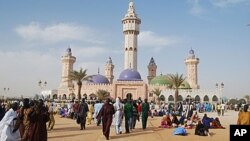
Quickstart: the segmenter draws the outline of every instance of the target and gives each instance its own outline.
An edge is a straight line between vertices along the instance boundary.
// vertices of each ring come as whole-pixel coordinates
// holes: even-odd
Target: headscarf
[[[120,99],[118,98],[116,98],[115,106],[117,109],[115,110],[120,110]]]

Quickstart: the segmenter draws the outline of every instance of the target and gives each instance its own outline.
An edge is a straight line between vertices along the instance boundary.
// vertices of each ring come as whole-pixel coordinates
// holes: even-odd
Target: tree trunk
[[[175,103],[175,107],[177,107],[178,95],[178,89],[176,89],[175,92],[175,97],[174,101]]]
[[[80,104],[81,96],[81,90],[82,84],[78,83],[78,101]]]

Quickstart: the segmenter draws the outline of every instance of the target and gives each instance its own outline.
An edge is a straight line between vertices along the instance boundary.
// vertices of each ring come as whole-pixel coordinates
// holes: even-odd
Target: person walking
[[[144,103],[142,103],[142,128],[145,129],[146,129],[147,125],[148,114],[150,109],[149,108],[149,104],[146,98],[144,101]]]
[[[102,121],[97,119],[97,115],[98,115],[103,105],[103,103],[101,103],[98,99],[94,105],[94,115],[93,115],[95,123],[98,125],[96,126],[99,126],[101,122]]]
[[[103,120],[102,121],[103,130],[102,128],[103,134],[106,138],[106,140],[109,140],[110,131],[110,127],[112,123],[113,116],[115,112],[115,110],[112,104],[111,105],[111,101],[108,97],[105,103],[101,109],[98,115],[97,114],[97,119],[99,120]]]
[[[87,111],[88,113],[89,109],[87,103],[86,103],[84,98],[83,98],[78,110],[78,115],[80,118],[80,130],[81,130],[85,129],[86,121]]]
[[[51,130],[53,130],[55,124],[54,111],[54,106],[53,102],[51,102],[49,108],[48,113],[49,111],[49,119],[48,128],[49,132]]]
[[[49,120],[49,116],[48,109],[45,107],[42,99],[40,99],[38,103],[35,104],[33,108],[31,113],[29,115],[30,121],[29,136],[28,141],[47,141],[47,133],[46,122],[50,121]]]
[[[89,101],[88,104],[89,111],[87,113],[87,125],[90,125],[93,117],[94,108],[92,102]]]
[[[13,132],[17,131],[19,129],[22,141],[26,141],[28,140],[28,136],[30,125],[30,120],[28,116],[31,113],[32,109],[30,106],[29,100],[28,98],[24,98],[22,106],[23,105],[20,109],[20,111],[18,115],[17,120],[15,124],[15,126],[13,130]]]
[[[21,140],[21,138],[19,130],[17,132],[17,130],[13,132],[14,127],[17,117],[17,115],[16,110],[18,109],[18,105],[16,102],[12,104],[12,108],[8,110],[3,118],[0,123],[0,140],[3,141],[14,141]]]
[[[116,102],[113,104],[115,111],[114,121],[116,134],[122,134],[122,126],[121,128],[123,117],[123,109],[124,111],[123,105],[120,100],[120,98],[116,98]]]
[[[137,106],[136,101],[133,101],[133,105],[132,114],[132,118],[131,127],[129,128],[134,129],[135,129],[136,121],[137,119],[139,121],[138,107]]]
[[[124,133],[128,133],[131,131],[129,130],[133,128],[129,127],[131,126],[132,118],[132,114],[133,106],[131,102],[133,102],[131,100],[127,100],[124,106],[124,110],[125,120],[125,128],[126,132]]]

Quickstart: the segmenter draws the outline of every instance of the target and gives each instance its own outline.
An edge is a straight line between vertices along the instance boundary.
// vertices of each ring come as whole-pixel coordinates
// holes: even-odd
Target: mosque
[[[102,75],[98,72],[98,74],[91,75],[91,79],[82,85],[81,91],[82,97],[89,99],[96,99],[97,97],[96,92],[99,90],[104,90],[110,92],[110,97],[114,98],[119,97],[124,98],[128,95],[132,96],[133,99],[138,99],[139,97],[142,99],[148,98],[150,100],[155,100],[155,97],[152,91],[155,89],[159,89],[162,91],[160,97],[166,102],[174,102],[174,90],[170,88],[171,82],[167,79],[167,75],[162,74],[158,75],[156,74],[157,70],[157,66],[155,61],[153,57],[149,59],[149,63],[147,67],[148,73],[147,80],[143,80],[140,74],[137,70],[137,54],[138,50],[137,41],[140,30],[141,19],[137,15],[135,11],[134,3],[135,2],[131,1],[127,12],[122,20],[124,38],[124,69],[119,75],[118,79],[114,79],[114,75],[113,74],[115,66],[112,61],[112,57],[109,57],[104,68],[106,74]],[[196,101],[205,102],[218,102],[221,92],[216,90],[215,91],[205,90],[201,90],[198,84],[198,63],[201,61],[195,55],[194,50],[191,49],[187,57],[184,62],[186,66],[187,70],[186,79],[180,89],[179,94],[178,100],[181,101],[188,99],[192,99]],[[71,49],[68,48],[65,55],[61,57],[62,67],[62,73],[61,80],[57,93],[53,95],[53,98],[64,99],[70,99],[74,97],[77,92],[77,88],[75,88],[73,83],[69,76],[74,68],[74,63],[76,62],[76,58],[73,54]]]

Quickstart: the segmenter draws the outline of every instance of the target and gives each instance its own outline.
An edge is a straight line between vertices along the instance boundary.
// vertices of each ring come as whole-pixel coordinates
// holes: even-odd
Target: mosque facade
[[[162,74],[158,75],[156,74],[157,70],[157,66],[153,56],[149,61],[147,68],[148,72],[147,80],[143,80],[140,74],[137,70],[138,35],[140,34],[140,29],[141,19],[137,15],[135,9],[134,2],[131,1],[127,12],[122,20],[124,39],[124,69],[119,75],[118,79],[114,79],[114,75],[113,74],[115,66],[112,61],[112,57],[109,57],[104,67],[105,72],[104,76],[99,73],[91,76],[91,80],[83,83],[81,90],[82,97],[89,99],[96,99],[97,95],[96,94],[98,90],[104,90],[110,92],[110,97],[114,98],[119,97],[123,99],[127,97],[127,95],[131,95],[133,99],[137,99],[140,97],[142,99],[148,98],[150,100],[155,100],[155,97],[152,91],[155,89],[160,89],[162,92],[160,97],[164,97],[163,98],[165,102],[174,102],[174,90],[170,88],[171,82],[167,79],[167,75]],[[181,101],[188,99],[192,99],[196,101],[205,102],[217,102],[221,92],[217,91],[201,90],[198,81],[198,65],[200,61],[195,55],[194,50],[191,49],[187,57],[184,62],[186,66],[187,70],[186,79],[180,88],[178,100]],[[53,98],[62,99],[71,99],[77,95],[77,89],[70,78],[70,74],[74,69],[74,63],[76,62],[76,58],[73,54],[71,48],[68,48],[65,55],[61,56],[62,68],[62,73],[60,85],[59,85],[57,94],[53,95]]]

